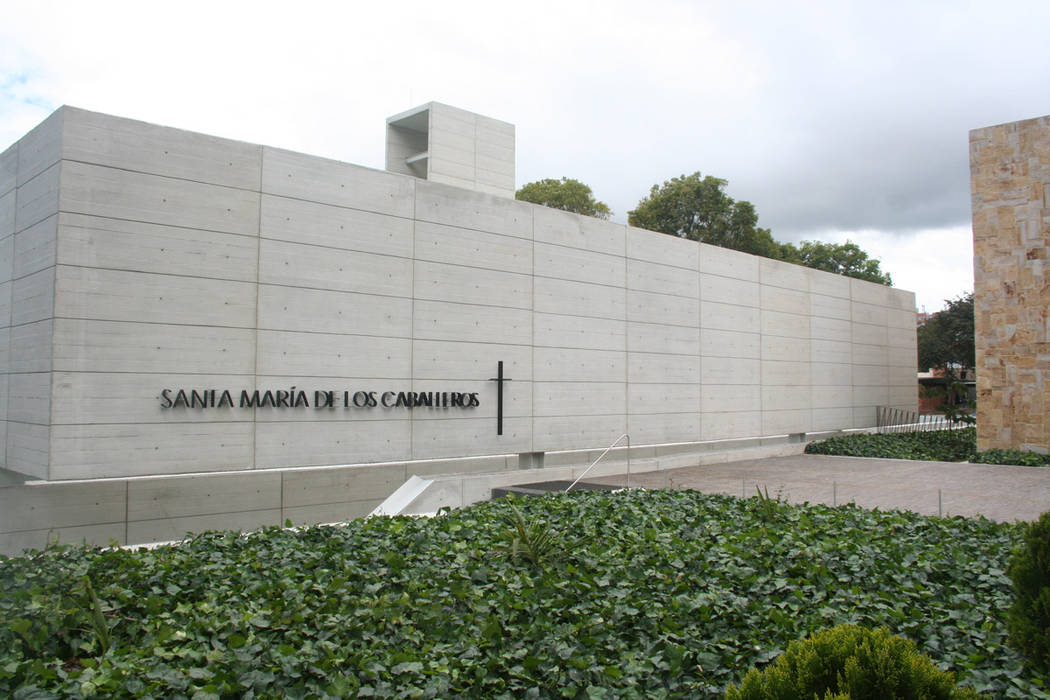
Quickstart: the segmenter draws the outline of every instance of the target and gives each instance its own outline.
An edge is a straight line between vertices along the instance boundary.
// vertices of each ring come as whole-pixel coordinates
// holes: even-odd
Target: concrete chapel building
[[[915,410],[915,313],[913,293],[514,200],[514,126],[436,102],[388,119],[386,171],[64,107],[0,155],[0,552],[13,553],[48,540],[134,543],[175,539],[192,530],[338,521],[367,514],[412,476],[489,474],[489,481],[445,481],[452,501],[484,497],[482,484],[532,480],[577,473],[601,451],[628,434],[631,448],[616,449],[606,470],[651,470],[728,458],[727,449],[759,445],[796,450],[805,434],[874,425],[876,405]]]

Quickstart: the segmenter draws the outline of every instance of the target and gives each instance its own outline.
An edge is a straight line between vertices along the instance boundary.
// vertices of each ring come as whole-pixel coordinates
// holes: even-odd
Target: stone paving
[[[798,455],[713,464],[631,475],[629,485],[650,488],[690,488],[705,492],[749,496],[756,496],[756,487],[794,503],[856,504],[865,508],[904,509],[928,515],[981,515],[997,521],[1034,520],[1050,508],[1050,468],[808,455]],[[625,475],[589,478],[591,482],[624,485]]]

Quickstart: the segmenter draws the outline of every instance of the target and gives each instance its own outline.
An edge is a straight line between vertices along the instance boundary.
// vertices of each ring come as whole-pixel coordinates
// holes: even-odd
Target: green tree
[[[918,356],[918,370],[934,369],[974,368],[975,363],[974,298],[972,292],[951,300],[946,300],[946,308],[933,314],[927,321],[918,327],[917,334]]]
[[[559,180],[549,178],[526,184],[516,192],[516,199],[602,219],[608,219],[611,214],[609,207],[604,203],[596,200],[590,187],[577,180],[563,177]]]
[[[783,259],[782,247],[772,237],[769,230],[758,227],[758,213],[749,201],[736,201],[725,193],[726,180],[697,172],[690,175],[683,175],[664,182],[662,186],[653,185],[647,198],[640,201],[636,209],[628,213],[630,225],[771,258]]]
[[[802,241],[797,248],[801,264],[813,268],[886,285],[892,285],[891,275],[880,270],[880,261],[869,257],[867,253],[850,240],[843,244],[828,243],[816,241]]]
[[[947,308],[935,313],[917,329],[918,368],[920,372],[929,369],[943,370],[945,382],[944,391],[946,400],[942,410],[953,424],[958,422],[969,423],[975,422],[969,412],[971,406],[967,401],[961,406],[956,399],[967,391],[961,379],[964,371],[975,367],[974,294],[969,293],[952,300],[946,300]]]

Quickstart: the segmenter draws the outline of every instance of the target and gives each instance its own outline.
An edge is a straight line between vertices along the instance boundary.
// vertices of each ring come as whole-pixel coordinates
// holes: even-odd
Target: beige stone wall
[[[1013,448],[1047,451],[1050,446],[1050,334],[1047,323],[1050,304],[1050,277],[1047,270],[1047,247],[1050,240],[1050,116],[979,129],[970,132],[970,155],[974,245],[976,357],[978,373],[978,449]]]

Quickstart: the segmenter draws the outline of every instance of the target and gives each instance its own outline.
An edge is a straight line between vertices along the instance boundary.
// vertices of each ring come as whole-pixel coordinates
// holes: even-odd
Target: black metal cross
[[[497,435],[503,435],[503,383],[514,380],[503,377],[503,361],[498,361],[497,376],[488,380],[497,382]]]

